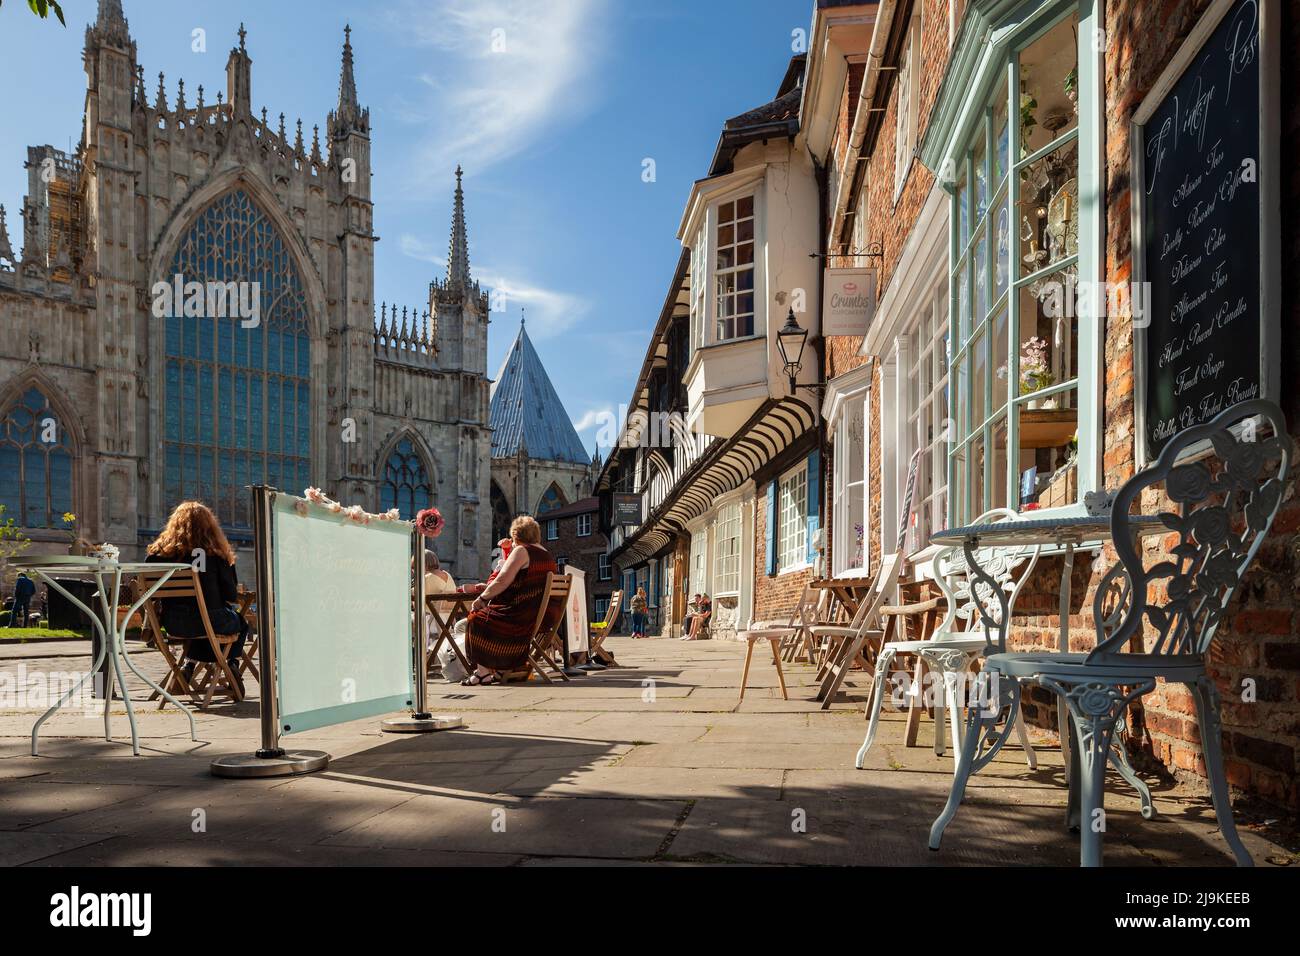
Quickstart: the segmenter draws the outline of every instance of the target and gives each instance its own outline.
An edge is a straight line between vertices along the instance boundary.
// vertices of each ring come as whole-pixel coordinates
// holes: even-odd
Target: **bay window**
[[[949,287],[952,444],[948,456],[948,512],[955,524],[966,523],[991,507],[1036,508],[1075,505],[1092,482],[1092,469],[1079,470],[1080,455],[1096,455],[1090,422],[1095,418],[1087,404],[1098,401],[1094,374],[1080,375],[1081,359],[1091,369],[1096,360],[1095,318],[1078,314],[1078,285],[1096,274],[1097,250],[1080,240],[1096,233],[1094,145],[1099,121],[1095,96],[1079,81],[1080,50],[1089,48],[1077,14],[1070,14],[1046,27],[1031,22],[1008,50],[992,94],[954,159]],[[934,416],[922,424],[922,405],[940,400],[944,369],[932,360],[915,383],[917,432],[933,439]],[[934,501],[941,493],[932,477],[918,490]],[[926,345],[918,339],[918,363]]]
[[[707,528],[702,528],[692,535],[687,589],[693,594],[698,593],[706,593],[709,587],[707,579],[707,557],[708,551]]]
[[[716,213],[714,282],[715,286],[714,314],[716,321],[716,342],[750,336],[754,333],[754,305],[755,221],[753,196],[745,196],[718,204]]]

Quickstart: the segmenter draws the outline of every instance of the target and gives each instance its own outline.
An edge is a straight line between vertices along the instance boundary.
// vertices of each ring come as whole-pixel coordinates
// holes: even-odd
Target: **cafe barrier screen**
[[[414,699],[411,617],[412,524],[402,521],[375,521],[365,526],[303,499],[281,493],[274,496],[271,514],[278,730],[287,734],[387,713],[409,706]]]

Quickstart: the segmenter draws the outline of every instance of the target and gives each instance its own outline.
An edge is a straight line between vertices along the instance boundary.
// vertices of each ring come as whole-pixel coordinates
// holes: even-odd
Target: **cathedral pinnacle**
[[[332,137],[341,138],[354,131],[368,133],[368,110],[363,110],[359,105],[354,72],[353,50],[350,42],[351,30],[350,24],[344,28],[345,39],[343,47],[337,108],[329,115],[329,131]]]
[[[464,209],[464,197],[462,185],[463,169],[458,165],[456,171],[456,184],[447,271],[447,280],[449,285],[460,284],[462,288],[468,288],[470,284],[470,275],[467,242],[467,233]]]

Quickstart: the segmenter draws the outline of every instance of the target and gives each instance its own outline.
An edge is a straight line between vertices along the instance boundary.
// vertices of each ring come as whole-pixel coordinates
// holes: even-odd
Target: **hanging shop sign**
[[[832,268],[825,269],[822,323],[823,336],[864,336],[875,313],[877,271],[872,268]]]

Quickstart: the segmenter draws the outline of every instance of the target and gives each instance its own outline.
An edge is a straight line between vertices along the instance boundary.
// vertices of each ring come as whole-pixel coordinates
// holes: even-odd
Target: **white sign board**
[[[570,653],[586,653],[589,648],[589,626],[587,610],[587,600],[584,571],[571,565],[566,565],[565,573],[571,576],[572,582],[568,600],[567,623]]]
[[[877,272],[874,268],[832,268],[825,269],[822,321],[822,335],[827,336],[864,336],[875,313]]]

